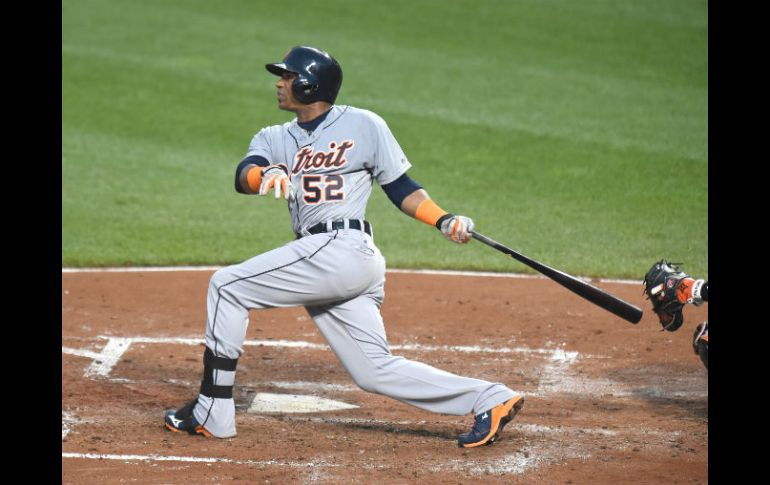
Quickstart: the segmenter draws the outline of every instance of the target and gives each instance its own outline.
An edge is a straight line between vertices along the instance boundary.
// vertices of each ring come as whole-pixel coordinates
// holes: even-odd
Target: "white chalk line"
[[[391,345],[392,350],[431,352],[440,352],[522,354],[537,354],[547,356],[547,361],[541,373],[538,388],[528,394],[539,397],[551,395],[577,394],[610,395],[621,397],[633,397],[642,394],[652,397],[669,397],[700,398],[708,395],[706,391],[670,391],[655,387],[641,389],[629,389],[621,383],[605,379],[590,378],[572,375],[571,368],[578,358],[590,358],[594,356],[581,354],[576,351],[566,351],[561,348],[550,349],[519,347],[503,347],[499,348],[475,346],[430,345],[415,344]],[[85,350],[62,347],[62,353],[86,357],[94,360],[84,372],[84,377],[93,377],[108,378],[113,368],[133,343],[160,344],[204,345],[204,340],[197,338],[131,337],[118,337],[98,336],[108,341],[101,353]],[[245,340],[244,346],[325,350],[329,349],[328,345],[302,341],[274,340]],[[288,387],[292,384],[275,384],[279,387],[284,386]],[[295,383],[293,387],[302,387]]]
[[[88,453],[62,452],[62,458],[105,460],[128,461],[165,461],[199,463],[222,463],[242,465],[263,466],[284,466],[296,468],[329,467],[338,467],[343,465],[322,462],[297,462],[273,460],[258,461],[252,460],[236,460],[224,458],[201,457],[187,456],[169,456],[150,454],[151,455],[128,454],[110,454]]]
[[[138,337],[123,337],[97,336],[98,339],[107,340],[105,347],[99,353],[88,350],[71,348],[62,346],[62,353],[90,358],[94,360],[85,371],[84,377],[108,377],[112,369],[120,360],[123,354],[135,343],[163,344],[204,345],[204,339],[196,338]],[[512,348],[508,347],[457,346],[445,345],[441,346],[417,344],[398,344],[390,346],[392,350],[431,352],[490,353],[526,353],[550,355],[552,360],[569,364],[573,363],[578,356],[578,352],[571,351],[567,352],[560,348],[550,349],[519,347]],[[246,340],[243,345],[247,346],[328,350],[328,345],[302,341],[278,340]]]
[[[428,424],[426,420],[416,420],[393,421],[376,419],[356,418],[350,418],[334,416],[326,417],[284,416],[281,420],[288,421],[308,422],[322,424],[334,424],[375,425],[385,427],[392,427],[407,426],[411,427]],[[620,432],[603,428],[553,427],[543,425],[526,423],[522,424],[513,421],[511,426],[506,428],[506,430],[516,429],[527,435],[556,434],[570,435],[585,434],[604,436],[618,436]],[[657,434],[663,436],[673,435],[678,437],[679,432],[662,432],[658,431]],[[654,430],[644,430],[642,434],[656,434]],[[638,430],[634,429],[632,431],[636,432]]]
[[[449,471],[461,472],[476,476],[487,475],[519,475],[525,472],[539,468],[544,459],[544,453],[538,453],[537,457],[532,454],[526,455],[518,453],[502,457],[498,457],[491,459],[483,459],[469,460],[465,458],[461,459],[454,459],[443,463],[431,465],[429,469],[432,473]],[[567,459],[562,453],[562,458]]]
[[[124,273],[147,272],[211,271],[217,271],[225,266],[158,266],[156,267],[110,267],[62,268],[62,273]],[[415,274],[445,276],[458,276],[527,279],[549,279],[542,275],[517,273],[444,270],[412,269],[387,269],[386,273],[403,274]],[[586,282],[611,283],[641,285],[642,281],[638,280],[594,278],[582,276],[575,277]]]
[[[82,268],[62,267],[62,273],[124,273],[147,272],[165,272],[206,271],[217,271],[225,266],[158,266],[156,267],[84,267]]]
[[[256,466],[273,466],[308,469],[333,468],[347,465],[324,462],[298,462],[271,460],[262,461],[204,457],[125,454],[107,454],[66,452],[62,454],[62,458],[76,459],[107,460],[126,462],[140,461],[145,462],[169,462],[202,463],[208,464],[217,463]],[[464,459],[448,461],[444,464],[431,467],[431,471],[439,471],[452,470],[469,472],[474,475],[487,475],[520,474],[533,468],[537,468],[542,460],[542,457],[524,457],[520,458],[515,455],[511,455],[507,457],[483,460],[472,460]],[[373,465],[378,469],[386,469],[391,467],[384,465]],[[364,465],[363,468],[371,468],[371,465]],[[588,456],[581,455],[568,458]]]
[[[445,462],[432,465],[429,469],[433,472],[441,472],[452,471],[475,476],[504,475],[519,475],[536,469],[545,464],[563,463],[567,460],[574,459],[587,460],[591,458],[591,454],[580,451],[572,447],[552,446],[531,448],[500,457],[475,459],[471,460],[466,458],[449,460]]]
[[[585,395],[623,397],[637,397],[641,395],[652,397],[681,398],[701,398],[709,396],[706,390],[693,391],[673,390],[668,390],[655,386],[640,389],[636,387],[630,388],[626,384],[608,379],[602,378],[592,378],[582,375],[576,375],[571,368],[578,356],[577,352],[555,352],[546,359],[546,364],[541,368],[540,377],[537,389],[528,395],[542,397],[552,395]]]
[[[701,398],[709,396],[706,390],[691,391],[679,390],[668,390],[655,386],[643,388],[629,388],[626,384],[608,379],[600,378],[591,378],[581,375],[575,375],[572,369],[572,365],[578,356],[578,352],[564,352],[564,356],[558,352],[554,352],[547,360],[546,364],[542,368],[537,389],[529,395],[540,397],[551,395],[586,395],[622,397],[637,397],[641,395],[652,397],[681,398]]]
[[[92,359],[101,359],[101,354],[96,352],[80,349],[74,349],[67,347],[62,346],[62,353],[72,355],[91,358]]]
[[[98,353],[92,351],[80,349],[74,349],[62,346],[62,353],[90,358],[93,360],[86,369],[84,373],[84,377],[108,377],[112,369],[120,360],[122,356],[129,348],[132,342],[132,338],[114,337],[109,337],[106,346]]]
[[[634,397],[684,398],[691,399],[703,398],[708,396],[707,390],[688,391],[684,390],[669,390],[654,386],[650,387],[629,389],[623,385],[606,379],[590,378],[586,376],[572,376],[567,374],[566,369],[562,370],[558,378],[553,368],[546,368],[537,389],[525,392],[527,396],[540,397],[590,394],[595,396]],[[284,389],[312,392],[357,392],[361,390],[356,386],[340,384],[300,381],[263,381],[255,384],[278,387]],[[179,383],[189,386],[197,383]]]
[[[104,376],[108,375],[112,369],[120,360],[122,356],[128,349],[131,343],[130,339],[115,337],[111,337],[100,353],[102,357],[100,360],[94,360],[85,372],[85,377],[96,376]]]
[[[638,437],[656,436],[661,446],[677,438],[681,433],[677,431],[669,432],[655,430],[631,428],[620,430],[613,430],[601,428],[553,427],[536,424],[518,424],[514,422],[507,430],[514,429],[522,434],[534,437],[526,447],[506,456],[471,460],[465,459],[455,459],[432,465],[430,469],[435,472],[457,471],[474,476],[495,475],[519,475],[538,468],[543,465],[561,463],[573,459],[589,460],[592,453],[575,445],[563,446],[564,440],[570,440],[574,443],[580,442],[581,436],[592,435],[607,438],[615,449],[626,449],[632,445],[626,444],[627,436]],[[552,438],[541,445],[542,439],[536,439],[544,434],[560,436],[557,438]]]
[[[575,362],[577,351],[573,357],[571,352],[569,358],[565,352],[564,356],[555,354],[549,359],[542,369],[540,374],[540,378],[536,394],[540,395],[544,395],[556,393],[556,391],[567,392],[574,389],[569,386],[565,387],[565,383],[570,383],[570,379],[574,380],[574,377],[569,374],[570,367]],[[581,391],[585,393],[586,380],[587,379],[583,378]]]
[[[561,356],[573,362],[579,353],[572,351],[566,352],[562,349],[558,348],[551,349],[543,348],[513,347],[494,347],[451,345],[400,344],[399,344],[390,345],[391,350],[399,350],[432,352],[439,351],[443,352],[450,351],[465,353],[529,353]],[[245,340],[243,346],[258,346],[284,348],[296,348],[320,350],[327,350],[331,348],[326,344],[321,344],[297,340]],[[177,338],[155,337],[124,337],[133,343],[153,343],[195,345],[202,345],[205,341],[200,338]],[[100,339],[111,339],[116,337],[99,336]]]
[[[69,412],[65,411],[62,411],[62,439],[63,441],[71,431],[71,425],[79,423],[79,421],[76,417]]]
[[[467,458],[453,459],[432,465],[430,469],[435,472],[451,470],[466,472],[475,475],[491,475],[520,474],[539,467],[542,463],[555,463],[574,458],[588,459],[591,455],[569,448],[558,446],[524,450],[502,457],[469,460]],[[225,458],[208,457],[125,454],[111,454],[64,452],[61,458],[125,461],[174,462],[201,463],[223,463],[239,465],[264,466],[281,466],[295,468],[324,468],[344,466],[320,461],[299,462],[275,460],[237,460]],[[590,434],[611,437],[618,437],[623,432],[597,428],[560,427],[556,428],[537,424],[515,424],[507,429],[513,428],[526,435],[542,436],[544,434],[571,436]],[[284,416],[281,420],[327,424],[339,424],[372,425],[394,427],[424,425],[427,421],[392,421],[372,419],[333,417],[300,417]],[[642,431],[644,435],[652,435],[669,439],[679,436],[679,432],[664,432],[650,429]],[[379,464],[378,468],[388,468]]]

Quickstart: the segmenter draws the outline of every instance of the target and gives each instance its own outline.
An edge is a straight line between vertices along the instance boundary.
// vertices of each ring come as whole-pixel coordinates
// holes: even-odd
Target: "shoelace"
[[[479,434],[485,431],[484,427],[485,428],[484,424],[486,420],[484,418],[485,413],[476,417],[471,433],[475,434]]]

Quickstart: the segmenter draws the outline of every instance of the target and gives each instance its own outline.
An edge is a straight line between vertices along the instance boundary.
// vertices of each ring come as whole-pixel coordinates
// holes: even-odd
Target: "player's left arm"
[[[282,193],[285,199],[289,199],[293,196],[293,192],[286,164],[275,162],[275,151],[273,147],[280,146],[283,131],[281,126],[277,125],[261,129],[252,139],[245,157],[238,165],[235,172],[235,189],[238,193],[266,195],[272,188],[275,192],[275,198],[280,198]]]
[[[245,158],[241,161],[236,169],[235,176],[235,189],[238,193],[247,194],[255,194],[259,192],[262,179],[262,170],[269,166],[269,162],[262,156],[252,155]]]
[[[289,199],[292,195],[292,188],[288,173],[288,168],[283,164],[270,164],[264,157],[253,155],[245,158],[236,169],[235,180],[235,190],[240,193],[266,195],[271,189],[275,189],[275,197],[279,199],[283,190],[284,198]]]
[[[474,223],[470,218],[449,213],[438,206],[420,185],[404,173],[396,180],[382,187],[389,199],[403,212],[410,216],[427,224],[434,226],[442,232],[447,239],[460,244],[466,243],[471,239],[471,235],[474,228]]]

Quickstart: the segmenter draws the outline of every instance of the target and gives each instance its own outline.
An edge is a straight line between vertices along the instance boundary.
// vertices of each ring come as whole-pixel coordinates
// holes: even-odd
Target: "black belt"
[[[330,227],[327,227],[327,222],[321,222],[313,226],[307,230],[310,234],[316,234],[323,233],[335,230],[345,229],[345,220],[336,220],[331,222]],[[348,228],[352,229],[361,230],[371,236],[372,236],[372,231],[371,224],[367,221],[363,221],[363,228],[360,220],[356,219],[348,219]],[[298,237],[302,237],[299,234]]]

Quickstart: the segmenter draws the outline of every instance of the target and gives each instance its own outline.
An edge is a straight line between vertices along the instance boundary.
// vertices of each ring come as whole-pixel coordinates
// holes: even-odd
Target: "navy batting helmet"
[[[286,72],[290,72],[298,75],[292,84],[292,91],[297,100],[304,104],[308,104],[318,101],[325,101],[334,104],[342,82],[342,70],[337,61],[329,54],[316,48],[304,46],[298,46],[291,49],[281,63],[266,64],[266,69],[273,74],[280,76]]]

